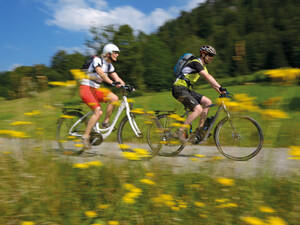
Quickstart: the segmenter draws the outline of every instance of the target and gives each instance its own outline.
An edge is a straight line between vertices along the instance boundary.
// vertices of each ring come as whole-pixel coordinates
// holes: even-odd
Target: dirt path
[[[287,148],[263,148],[259,154],[249,161],[235,161],[227,159],[220,154],[215,146],[204,146],[187,146],[177,157],[167,157],[157,156],[149,161],[141,162],[146,165],[154,164],[161,167],[172,169],[173,173],[190,172],[195,172],[208,167],[214,171],[216,175],[223,176],[255,176],[264,173],[270,173],[276,176],[289,176],[300,171],[300,164],[298,160],[293,160],[289,159],[288,150]],[[61,156],[74,160],[74,162],[81,162],[95,160],[99,160],[103,162],[120,163],[126,163],[128,160],[124,158],[120,149],[119,148],[117,143],[105,142],[98,146],[96,146],[79,156]],[[31,140],[11,139],[6,139],[0,138],[0,152],[13,152],[18,156],[22,155],[22,148],[29,146],[33,146],[30,148],[38,148],[42,145],[48,149],[52,149],[56,152],[59,152],[57,144],[54,142],[48,143],[50,142],[37,143]],[[200,153],[203,157],[199,158],[194,155]],[[220,158],[215,160],[215,157]]]

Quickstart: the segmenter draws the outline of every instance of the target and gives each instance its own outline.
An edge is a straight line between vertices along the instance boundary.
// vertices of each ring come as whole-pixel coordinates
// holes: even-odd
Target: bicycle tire
[[[214,131],[214,137],[215,143],[217,147],[221,154],[230,159],[238,161],[244,161],[248,160],[252,158],[258,154],[262,148],[264,139],[262,130],[257,121],[252,118],[248,116],[231,116],[230,118],[226,117],[219,122],[216,127]]]
[[[133,124],[135,124],[138,128],[140,132],[138,137],[136,135],[131,127],[130,123],[126,115],[123,119],[122,119],[118,128],[117,135],[117,139],[121,149],[124,152],[129,152],[136,153],[137,158],[140,159],[149,159],[155,156],[156,152],[151,150],[149,145],[147,145],[146,136],[146,134],[149,124],[145,122],[147,121],[145,117],[141,114],[131,113],[130,115],[132,119]]]
[[[79,152],[83,151],[84,147],[79,137],[73,136],[68,134],[68,132],[74,123],[85,114],[83,114],[77,111],[69,111],[71,112],[66,112],[63,116],[59,118],[57,122],[57,126],[56,139],[60,150],[63,151],[69,151],[73,152],[75,150]],[[84,120],[80,122],[80,124],[76,126],[76,132],[81,135],[85,132],[87,121],[85,118]]]
[[[185,145],[176,138],[175,139],[173,134],[178,128],[171,127],[172,119],[168,118],[169,114],[161,114],[156,117],[156,122],[150,125],[148,129],[147,136],[147,140],[149,145],[151,149],[155,151],[161,156],[175,156],[177,155],[184,149]],[[155,137],[152,136],[155,135]]]

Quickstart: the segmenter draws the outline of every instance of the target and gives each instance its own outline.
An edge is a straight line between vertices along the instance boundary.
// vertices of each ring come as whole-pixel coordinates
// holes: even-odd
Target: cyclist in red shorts
[[[114,103],[118,101],[118,96],[113,93],[107,89],[99,89],[102,82],[105,82],[109,84],[118,88],[125,85],[124,81],[118,76],[112,63],[117,61],[119,54],[120,50],[116,45],[112,44],[106,44],[103,49],[101,57],[95,56],[92,61],[88,68],[87,73],[89,78],[82,79],[80,86],[80,97],[94,112],[88,122],[85,132],[82,137],[84,146],[86,149],[90,148],[90,144],[89,140],[92,129],[103,113],[100,102],[108,102],[105,118],[102,124],[105,128],[109,126],[109,119],[113,111]]]

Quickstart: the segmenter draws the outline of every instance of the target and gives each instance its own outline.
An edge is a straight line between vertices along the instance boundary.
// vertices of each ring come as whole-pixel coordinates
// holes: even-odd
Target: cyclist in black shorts
[[[198,117],[200,117],[199,126],[196,132],[201,132],[203,126],[207,115],[209,110],[208,106],[212,104],[212,102],[209,98],[198,93],[193,90],[193,84],[195,84],[200,77],[202,75],[211,85],[219,94],[226,92],[226,89],[221,86],[208,72],[206,68],[206,64],[210,63],[213,59],[216,54],[216,50],[211,46],[205,45],[200,48],[200,58],[195,57],[188,61],[186,65],[182,68],[181,73],[174,83],[172,89],[172,93],[173,97],[179,101],[187,108],[191,111],[184,123],[185,124],[190,124]],[[185,139],[185,135],[184,128],[181,128],[179,137],[183,142]]]

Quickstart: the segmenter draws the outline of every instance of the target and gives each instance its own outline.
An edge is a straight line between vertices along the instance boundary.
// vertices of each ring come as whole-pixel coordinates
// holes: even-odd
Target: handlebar
[[[126,84],[119,87],[122,88],[126,91],[128,92],[132,92],[135,91],[135,88],[132,86],[128,84]],[[111,86],[116,87],[116,86],[122,84],[119,82],[113,82],[111,85]]]
[[[128,84],[125,85],[120,87],[126,90],[127,92],[131,92],[135,91],[135,88],[132,86]]]
[[[227,90],[224,94],[220,94],[219,98],[233,98],[233,97]]]

